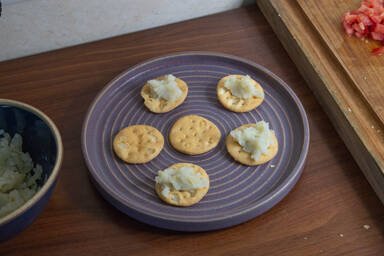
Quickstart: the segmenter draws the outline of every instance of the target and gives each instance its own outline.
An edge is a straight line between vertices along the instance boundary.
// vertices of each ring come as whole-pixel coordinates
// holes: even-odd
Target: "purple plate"
[[[82,149],[92,180],[105,199],[132,218],[151,225],[163,228],[182,231],[206,231],[229,227],[249,220],[267,211],[281,200],[292,188],[299,178],[303,168],[309,145],[309,129],[305,112],[298,98],[284,82],[271,72],[257,64],[237,57],[221,54],[202,52],[189,52],[170,55],[150,60],[129,69],[110,82],[97,97],[91,106],[84,122],[82,138]],[[197,164],[204,168],[210,177],[211,186],[206,196],[196,205],[185,208],[171,206],[164,203],[158,198],[154,190],[155,183],[154,179],[158,170],[163,169],[177,162],[189,162]],[[266,164],[255,167],[249,167],[236,163],[226,151],[225,138],[231,130],[245,123],[253,123],[262,120],[267,121],[276,133],[279,144],[279,151],[276,157]],[[165,145],[159,156],[147,164],[135,165],[125,164],[115,156],[112,147],[112,139],[120,129],[133,124],[146,124],[156,127],[165,136]],[[218,146],[209,152],[198,156],[188,156],[174,150],[167,139],[172,124],[179,118],[188,114],[198,114],[214,122],[222,132],[222,138]],[[223,108],[216,98],[216,87],[218,80],[229,74],[248,74],[262,85],[265,91],[265,101],[255,110],[248,113],[234,113]],[[155,114],[148,111],[143,104],[140,91],[145,82],[165,74],[173,74],[187,82],[190,91],[185,102],[173,111],[163,114]]]

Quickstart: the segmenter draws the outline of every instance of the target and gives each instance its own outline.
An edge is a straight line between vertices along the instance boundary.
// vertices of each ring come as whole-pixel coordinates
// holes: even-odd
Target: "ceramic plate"
[[[91,106],[84,122],[82,138],[83,153],[93,181],[104,198],[132,218],[151,225],[163,228],[182,231],[204,231],[225,228],[247,221],[267,211],[281,200],[289,192],[300,177],[308,150],[309,140],[309,129],[305,112],[299,100],[288,86],[275,75],[258,64],[233,56],[203,52],[192,52],[171,55],[149,60],[129,69],[110,82],[97,97]],[[158,198],[154,190],[156,172],[177,162],[190,162],[202,166],[207,172],[210,178],[211,186],[206,196],[196,205],[185,208],[171,206],[164,203]],[[243,124],[256,122],[264,119],[276,133],[279,144],[279,151],[276,157],[268,163],[255,167],[244,166],[234,161],[226,151],[225,138],[231,130]],[[133,124],[144,124],[156,127],[165,137],[164,148],[157,158],[146,164],[134,165],[125,164],[116,157],[112,148],[113,137],[120,129]],[[214,122],[222,133],[222,138],[218,146],[210,152],[196,156],[188,156],[174,150],[168,140],[168,135],[173,123],[179,118],[189,114],[198,114]],[[265,101],[256,109],[247,113],[234,113],[223,108],[216,98],[216,87],[218,80],[229,74],[248,74],[262,85],[265,91]],[[185,102],[173,111],[162,114],[151,113],[144,107],[140,92],[142,86],[149,80],[165,74],[172,74],[186,81],[189,87],[189,93]]]

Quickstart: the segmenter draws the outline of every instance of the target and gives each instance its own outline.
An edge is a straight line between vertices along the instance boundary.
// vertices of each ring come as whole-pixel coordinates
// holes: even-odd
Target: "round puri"
[[[209,151],[218,145],[221,137],[220,131],[214,123],[207,119],[197,115],[186,115],[177,120],[171,129],[169,136],[170,143],[174,148],[180,152],[190,155],[196,155],[208,152]]]
[[[161,192],[163,188],[161,184],[156,183],[155,190],[160,199],[168,204],[176,206],[190,206],[199,202],[207,193],[209,189],[209,177],[205,170],[201,167],[197,165],[189,163],[176,163],[169,167],[171,168],[178,169],[182,167],[188,166],[193,168],[195,172],[199,172],[202,176],[208,178],[208,186],[203,188],[193,189],[195,190],[182,191],[174,190],[174,189],[170,191],[169,196],[165,197]]]
[[[182,80],[178,78],[176,78],[176,82],[178,87],[182,90],[182,95],[176,100],[171,102],[161,98],[156,98],[152,97],[151,90],[149,84],[147,83],[144,85],[141,91],[141,95],[144,100],[144,104],[151,112],[158,113],[165,113],[170,111],[174,109],[180,105],[184,102],[187,96],[188,92],[188,87],[186,83]],[[165,78],[163,76],[161,77],[156,78],[156,80],[161,80]]]
[[[245,165],[252,166],[263,164],[269,161],[274,157],[275,157],[278,151],[278,142],[276,136],[274,132],[271,133],[272,139],[272,143],[268,149],[268,150],[267,154],[262,154],[258,160],[253,160],[255,159],[251,158],[251,154],[243,150],[241,145],[229,134],[226,139],[226,146],[227,150],[232,157],[238,162]],[[254,124],[246,124],[234,129],[236,130],[240,129],[244,129],[248,127],[253,127],[256,125]]]
[[[145,125],[133,125],[125,128],[118,132],[115,137],[113,143],[113,148],[117,156],[124,161],[131,164],[139,164],[148,162],[155,158],[161,151],[164,145],[164,138],[162,134],[155,128],[151,126]]]
[[[264,99],[254,96],[248,99],[242,99],[231,94],[231,91],[224,87],[226,80],[233,76],[240,78],[245,76],[239,75],[229,75],[224,77],[218,82],[217,87],[217,96],[220,103],[227,109],[234,112],[248,112],[256,108],[262,103]],[[252,79],[254,85],[258,91],[263,92],[263,89],[259,83]]]

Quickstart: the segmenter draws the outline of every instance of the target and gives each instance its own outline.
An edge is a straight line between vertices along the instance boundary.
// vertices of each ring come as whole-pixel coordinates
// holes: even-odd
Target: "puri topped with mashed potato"
[[[269,128],[269,124],[265,121],[261,121],[254,124],[249,124],[243,125],[231,131],[226,140],[226,146],[229,153],[235,160],[245,165],[253,166],[262,164],[270,160],[277,154],[278,150],[278,142],[275,133]]]
[[[155,190],[159,197],[166,203],[177,206],[190,206],[200,201],[206,194],[209,188],[209,177],[203,168],[197,165],[189,163],[177,163],[165,169],[159,171],[155,179],[156,183]]]
[[[223,106],[229,110],[236,112],[247,112],[252,110],[259,106],[263,101],[265,96],[264,91],[260,84],[247,75],[229,75],[224,77],[218,82],[217,89],[217,96],[220,102]]]
[[[163,113],[168,112],[174,109],[183,103],[187,96],[188,92],[188,87],[186,83],[182,80],[170,74],[150,80],[144,85],[141,91],[141,95],[144,100],[144,104],[151,112],[158,113]]]

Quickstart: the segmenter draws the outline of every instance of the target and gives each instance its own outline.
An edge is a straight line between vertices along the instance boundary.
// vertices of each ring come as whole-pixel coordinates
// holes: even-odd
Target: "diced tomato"
[[[359,33],[363,33],[365,28],[364,24],[362,28],[359,24],[361,23],[354,23],[352,26],[352,27],[355,31]]]
[[[374,40],[380,41],[383,46],[373,49],[372,53],[376,55],[380,55],[384,53],[384,0],[363,0],[360,7],[356,10],[345,13],[342,20],[342,24],[346,33],[349,35],[353,35],[358,38],[370,38]]]
[[[361,14],[357,16],[359,17],[358,18],[360,22],[360,24],[363,24],[365,26],[370,26],[374,24],[374,23],[371,19],[371,18],[365,15]]]
[[[381,16],[376,15],[378,16],[374,16],[370,17],[371,21],[375,24],[380,24],[384,19],[384,15],[379,15]]]
[[[373,32],[383,34],[384,36],[384,24],[376,24],[375,28],[374,28]]]
[[[371,32],[371,35],[372,39],[379,41],[384,41],[384,34],[373,32]]]
[[[375,55],[380,55],[384,54],[384,46],[380,47],[379,47],[372,50],[372,53]]]

